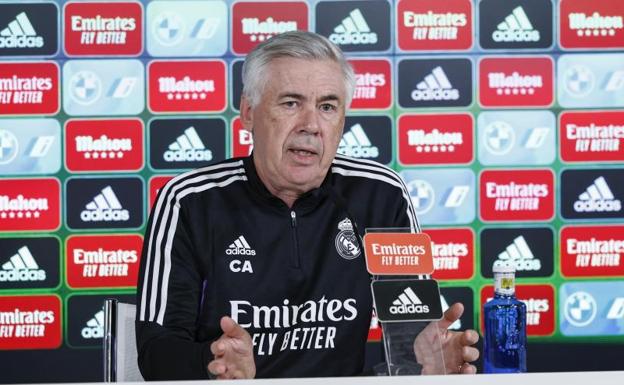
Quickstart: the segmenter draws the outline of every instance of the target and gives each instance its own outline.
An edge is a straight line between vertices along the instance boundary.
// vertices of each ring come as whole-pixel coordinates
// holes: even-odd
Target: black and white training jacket
[[[419,232],[419,226],[405,184],[395,172],[375,162],[337,155],[321,187],[305,194],[296,201],[291,209],[282,201],[269,193],[258,177],[251,157],[232,159],[179,175],[162,188],[154,205],[145,235],[137,298],[137,342],[141,372],[147,380],[208,378],[207,365],[212,359],[210,343],[222,335],[218,322],[223,315],[230,316],[246,329],[253,338],[258,377],[288,377],[357,375],[363,370],[365,347],[372,311],[370,279],[356,231],[362,237],[366,228],[408,227]]]

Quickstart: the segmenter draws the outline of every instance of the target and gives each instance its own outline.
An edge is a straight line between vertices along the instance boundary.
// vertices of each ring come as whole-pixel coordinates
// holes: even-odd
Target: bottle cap
[[[498,261],[494,263],[493,268],[493,273],[515,273],[515,268],[514,264],[503,262]]]

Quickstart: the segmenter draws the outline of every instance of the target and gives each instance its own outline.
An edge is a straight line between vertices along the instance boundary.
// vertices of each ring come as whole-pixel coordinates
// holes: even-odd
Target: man
[[[391,170],[374,162],[357,160],[336,155],[355,82],[353,72],[338,48],[323,37],[306,31],[281,34],[263,43],[247,56],[243,72],[244,87],[240,115],[244,127],[253,133],[254,151],[250,157],[233,159],[177,176],[161,189],[149,221],[141,263],[137,313],[137,337],[140,367],[145,379],[172,379],[331,376],[356,375],[363,370],[365,344],[372,310],[370,282],[359,240],[364,228],[405,227],[420,231],[404,182]],[[462,314],[463,307],[457,303],[446,312],[444,320],[430,328],[440,331],[448,370],[467,373],[476,371],[469,363],[479,356],[472,346],[478,338],[476,332],[452,333],[445,329]]]

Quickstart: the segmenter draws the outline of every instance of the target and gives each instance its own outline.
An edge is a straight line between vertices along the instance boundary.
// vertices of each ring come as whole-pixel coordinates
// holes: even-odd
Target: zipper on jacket
[[[297,225],[296,214],[294,210],[291,210],[290,214],[291,216],[292,237],[293,241],[293,251],[291,257],[291,266],[295,268],[300,268],[299,257],[299,249],[297,233]]]

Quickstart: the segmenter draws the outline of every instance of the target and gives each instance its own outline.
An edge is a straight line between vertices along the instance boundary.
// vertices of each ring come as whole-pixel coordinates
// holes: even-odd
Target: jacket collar
[[[256,197],[262,202],[276,208],[284,210],[290,210],[286,204],[282,200],[271,193],[266,187],[258,175],[253,159],[253,152],[249,156],[243,159],[244,168],[248,178],[249,185],[252,191],[252,195]],[[296,200],[292,208],[298,212],[308,212],[316,207],[327,198],[328,194],[325,189],[330,188],[330,182],[331,168],[324,179],[320,187],[311,190],[305,193]]]

